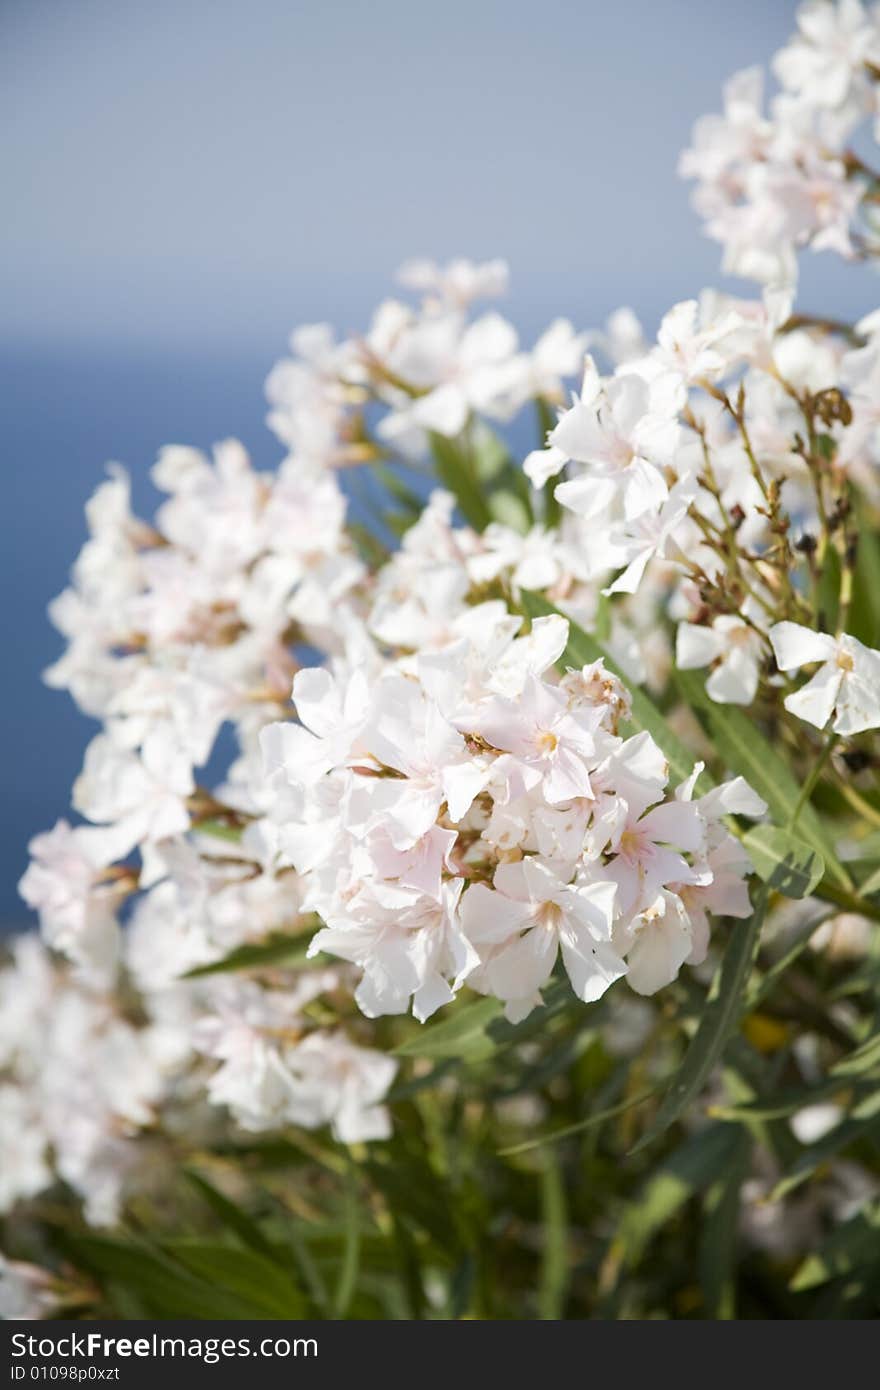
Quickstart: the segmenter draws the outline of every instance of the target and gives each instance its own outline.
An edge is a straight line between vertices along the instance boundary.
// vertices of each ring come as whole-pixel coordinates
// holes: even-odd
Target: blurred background
[[[5,206],[0,233],[0,404],[4,452],[5,542],[2,547],[3,755],[6,789],[0,809],[0,929],[26,921],[15,890],[30,836],[64,814],[90,728],[65,696],[42,687],[39,674],[61,649],[45,615],[84,537],[83,505],[112,458],[129,467],[141,506],[152,505],[146,474],[161,444],[241,437],[261,466],[272,466],[280,451],[264,426],[263,380],[294,324],[328,318],[343,332],[361,328],[407,256],[507,257],[514,288],[506,311],[529,342],[554,315],[565,314],[580,328],[597,326],[619,304],[630,303],[652,330],[667,306],[721,279],[718,248],[704,239],[674,168],[695,117],[720,107],[722,82],[739,67],[766,62],[793,29],[795,3],[626,0],[372,0],[149,0],[0,0],[0,155]],[[802,307],[856,317],[872,306],[864,277],[821,255],[804,264]]]

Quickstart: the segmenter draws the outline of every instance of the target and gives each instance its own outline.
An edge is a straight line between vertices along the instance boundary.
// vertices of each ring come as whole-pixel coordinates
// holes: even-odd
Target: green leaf
[[[241,1300],[242,1306],[249,1306],[255,1310],[252,1316],[276,1318],[301,1318],[307,1315],[307,1304],[301,1292],[275,1262],[248,1248],[188,1238],[163,1242],[163,1248],[195,1276]]]
[[[757,1107],[767,1100],[768,1094],[772,1095],[779,1077],[779,1068],[785,1062],[786,1052],[780,1052],[772,1062],[753,1048],[741,1031],[732,1035],[724,1056],[724,1083],[732,1105],[754,1103]],[[786,1120],[770,1118],[763,1119],[747,1116],[740,1121],[747,1129],[755,1142],[768,1151],[779,1171],[785,1171],[798,1152],[799,1144]]]
[[[554,1131],[549,1132],[532,1139],[499,1150],[499,1157],[513,1157],[592,1129],[643,1103],[656,1094],[656,1088],[652,1088],[611,1106],[598,1110],[581,1120]]]
[[[329,1300],[323,1279],[307,1243],[300,1230],[298,1222],[286,1222],[286,1232],[301,1284],[307,1290],[312,1302],[324,1317],[329,1316]]]
[[[393,1052],[397,1056],[437,1059],[452,1058],[467,1061],[480,1060],[494,1053],[495,1045],[488,1032],[488,1025],[502,1016],[503,1006],[497,999],[482,998],[477,1001],[463,1004],[448,1017],[422,1027],[416,1035],[399,1045]]]
[[[489,496],[488,504],[492,519],[521,534],[525,534],[529,529],[531,520],[528,509],[522,498],[512,491],[502,488],[493,490]]]
[[[870,647],[877,648],[880,644],[880,536],[877,529],[876,514],[872,515],[864,502],[857,505],[858,527],[858,545],[853,586],[853,596],[847,623],[848,632]]]
[[[420,1026],[417,1032],[394,1049],[394,1056],[419,1057],[437,1060],[448,1058],[470,1064],[486,1060],[500,1049],[544,1032],[550,1019],[568,1007],[579,1007],[566,978],[554,978],[544,991],[544,1002],[520,1023],[512,1024],[503,1018],[503,1004],[495,998],[482,998],[474,1002],[464,1002],[438,1021]]]
[[[820,574],[818,589],[818,625],[821,630],[827,632],[835,632],[837,627],[841,581],[841,563],[839,554],[832,544],[825,548]]]
[[[538,1292],[539,1317],[543,1320],[560,1320],[563,1315],[568,1278],[567,1216],[564,1184],[561,1168],[554,1152],[551,1148],[546,1153],[541,1175],[541,1205],[543,1232],[543,1254]]]
[[[426,1301],[418,1244],[406,1223],[398,1218],[396,1213],[391,1211],[392,1233],[395,1252],[398,1258],[401,1280],[406,1299],[409,1320],[419,1320],[424,1317]],[[462,1310],[459,1306],[456,1289],[452,1288],[449,1293],[452,1306],[450,1313],[453,1318],[460,1318]]]
[[[475,1258],[471,1252],[466,1252],[452,1273],[449,1290],[449,1317],[454,1320],[459,1320],[466,1314],[472,1301],[477,1271]]]
[[[538,1058],[514,1059],[511,1067],[505,1067],[503,1078],[497,1088],[493,1087],[492,1096],[502,1099],[526,1092],[530,1093],[542,1089],[558,1075],[569,1070],[581,1056],[594,1046],[601,1048],[600,1035],[597,1029],[584,1027],[578,1018],[573,1030],[564,1029],[558,1042],[549,1037]]]
[[[703,681],[694,671],[676,671],[676,680],[687,703],[700,714],[719,756],[733,772],[742,775],[767,804],[774,821],[780,826],[786,826],[791,820],[800,803],[800,788],[786,762],[769,742],[763,737],[752,719],[735,706],[717,704],[706,695]],[[822,858],[828,870],[844,888],[851,888],[850,879],[840,862],[820,818],[808,802],[798,810],[798,837]]]
[[[797,1113],[809,1106],[838,1095],[846,1089],[846,1080],[831,1077],[813,1085],[786,1088],[772,1093],[772,1100],[761,1099],[735,1105],[719,1105],[711,1107],[710,1114],[715,1118],[736,1122],[759,1121],[785,1118]]]
[[[602,658],[607,669],[623,680],[631,694],[632,704],[632,718],[628,722],[629,732],[649,732],[668,760],[671,775],[678,781],[686,780],[693,770],[695,758],[686,747],[670,729],[666,717],[646,694],[632,683],[608,652],[597,640],[586,633],[571,618],[566,618],[569,624],[569,640],[558,664],[561,669],[572,668],[576,669]],[[523,589],[521,593],[521,604],[527,615],[532,619],[553,614],[566,617],[560,610],[539,595]],[[701,788],[707,789],[713,784],[705,771],[701,776]]]
[[[548,400],[539,396],[535,401],[538,434],[537,447],[542,450],[547,444],[547,437],[557,424],[557,410]],[[543,506],[543,522],[548,527],[555,527],[559,525],[562,508],[555,495],[555,489],[561,479],[552,476],[540,490]]]
[[[187,972],[182,978],[187,979],[237,971],[253,970],[280,965],[304,964],[312,932],[301,932],[296,935],[274,934],[263,941],[238,947],[218,961],[197,967]]]
[[[700,1282],[707,1317],[717,1320],[729,1320],[735,1317],[736,1262],[742,1186],[748,1174],[752,1142],[747,1130],[741,1128],[737,1133],[737,1141],[723,1176],[709,1188],[704,1200],[705,1218],[701,1237],[699,1261]]]
[[[880,892],[880,865],[868,877],[859,884],[859,894],[863,897],[869,897],[874,894]]]
[[[484,491],[477,479],[475,462],[464,435],[454,440],[432,432],[428,436],[438,476],[443,484],[455,497],[459,508],[466,521],[478,531],[483,531],[492,519]]]
[[[356,1289],[360,1255],[360,1231],[358,1186],[355,1166],[351,1163],[348,1174],[345,1198],[345,1239],[342,1263],[333,1301],[333,1316],[337,1319],[345,1318]]]
[[[748,920],[735,923],[696,1030],[680,1066],[665,1096],[654,1121],[635,1147],[633,1152],[644,1148],[667,1130],[701,1092],[737,1025],[741,1012],[746,985],[756,956],[766,909],[768,889],[762,886],[756,891],[753,912]]]
[[[862,1210],[834,1230],[821,1244],[818,1250],[808,1256],[798,1268],[790,1283],[792,1291],[799,1292],[816,1287],[831,1280],[845,1277],[857,1269],[876,1264],[880,1250],[880,1198],[868,1202]]]
[[[373,472],[389,493],[408,515],[410,524],[420,516],[424,505],[423,501],[397,474],[394,469],[385,464],[380,463],[373,465]]]
[[[789,831],[774,826],[763,824],[754,826],[743,835],[742,842],[748,853],[756,872],[763,881],[787,897],[797,899],[808,897],[816,889],[824,874],[824,859]]]
[[[381,568],[388,560],[390,552],[387,546],[366,526],[359,522],[349,519],[346,524],[346,529],[355,542],[360,555],[369,568]]]
[[[876,1032],[850,1054],[838,1062],[830,1069],[833,1076],[844,1079],[861,1076],[872,1071],[880,1066],[880,1032]]]
[[[778,982],[791,966],[808,947],[810,942],[820,927],[833,913],[828,912],[818,916],[810,916],[808,920],[788,936],[786,948],[748,989],[744,1008],[744,1012],[752,1012],[770,995]]]
[[[153,1247],[144,1241],[88,1235],[68,1236],[65,1241],[79,1264],[94,1274],[102,1284],[116,1285],[138,1297],[153,1316],[169,1318],[220,1319],[248,1319],[266,1316],[265,1305],[227,1289],[221,1279],[203,1279],[185,1268],[169,1254]],[[231,1247],[223,1247],[228,1258]]]
[[[223,1226],[241,1242],[263,1256],[278,1262],[277,1253],[254,1219],[218,1190],[199,1173],[192,1169],[184,1169],[184,1177],[203,1199]]]
[[[483,421],[476,418],[470,425],[468,431],[468,442],[475,476],[480,483],[490,484],[501,478],[503,474],[518,466],[512,458],[510,451],[502,438]]]
[[[443,1184],[431,1165],[426,1153],[406,1146],[412,1135],[406,1134],[398,1122],[397,1130],[389,1144],[387,1154],[380,1159],[373,1148],[364,1166],[372,1181],[382,1194],[390,1211],[399,1219],[425,1233],[442,1250],[460,1259],[462,1248],[456,1218],[460,1213],[450,1207],[448,1186]]]
[[[614,1244],[620,1252],[623,1263],[630,1267],[636,1264],[653,1236],[693,1196],[725,1173],[740,1144],[739,1131],[721,1124],[710,1124],[688,1138],[647,1181],[638,1197],[624,1212]]]

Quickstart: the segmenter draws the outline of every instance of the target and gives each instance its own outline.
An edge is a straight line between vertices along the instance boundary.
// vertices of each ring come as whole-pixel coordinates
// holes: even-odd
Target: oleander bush
[[[268,379],[269,423],[284,451],[274,473],[256,472],[239,442],[163,449],[151,476],[164,497],[152,521],[132,514],[127,476],[115,467],[87,505],[89,536],[50,615],[65,645],[45,677],[99,724],[72,792],[74,817],[35,837],[20,889],[41,927],[16,939],[0,976],[0,1305],[7,1317],[234,1318],[861,1318],[880,1303],[880,310],[853,324],[813,315],[795,299],[799,257],[810,250],[867,262],[880,253],[880,175],[869,163],[880,125],[880,19],[856,0],[809,0],[773,66],[777,89],[766,104],[757,68],[730,80],[722,114],[701,118],[680,164],[707,232],[723,246],[723,268],[757,284],[749,298],[710,291],[670,309],[652,342],[627,308],[594,333],[556,319],[530,349],[489,302],[506,290],[505,264],[410,262],[362,335],[339,341],[326,324],[301,327]],[[509,442],[531,414],[536,447],[523,461]]]

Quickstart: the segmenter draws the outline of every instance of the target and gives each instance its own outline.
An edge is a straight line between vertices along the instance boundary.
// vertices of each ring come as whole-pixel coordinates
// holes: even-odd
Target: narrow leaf
[[[358,1205],[359,1200],[356,1171],[353,1164],[349,1168],[345,1200],[345,1240],[342,1264],[333,1303],[333,1314],[335,1319],[344,1319],[356,1289],[360,1255],[360,1225]]]
[[[862,503],[858,507],[858,540],[852,602],[846,629],[868,647],[877,648],[880,644],[880,538],[878,534],[876,512],[872,515],[868,507]]]
[[[195,1170],[185,1168],[184,1177],[205,1201],[221,1224],[244,1244],[264,1256],[278,1263],[278,1256],[271,1243],[254,1220]]]
[[[395,1049],[394,1055],[408,1057],[424,1057],[436,1060],[450,1058],[469,1063],[485,1060],[501,1049],[545,1031],[548,1021],[567,1008],[581,1008],[566,979],[558,978],[551,981],[544,994],[544,1002],[520,1023],[512,1024],[503,1018],[503,1005],[497,999],[485,998],[460,1005],[450,1017],[420,1027],[418,1031]]]
[[[852,1077],[857,1077],[871,1072],[880,1066],[880,1032],[876,1032],[851,1053],[833,1066],[831,1070],[833,1076],[846,1079]]]
[[[277,1264],[252,1250],[220,1243],[186,1239],[179,1239],[164,1243],[164,1249],[195,1275],[235,1296],[256,1311],[251,1315],[275,1318],[303,1318],[308,1311],[301,1293]]]
[[[700,1279],[707,1317],[717,1320],[729,1320],[735,1317],[736,1262],[742,1186],[748,1173],[751,1148],[751,1140],[747,1131],[742,1129],[737,1132],[737,1140],[724,1175],[709,1189],[704,1200],[706,1214],[701,1239],[699,1263]]]
[[[765,914],[768,890],[762,886],[756,891],[752,916],[747,920],[734,925],[697,1028],[680,1067],[667,1092],[654,1121],[632,1152],[645,1147],[668,1129],[699,1094],[722,1055],[726,1044],[738,1023],[746,986],[756,955]]]
[[[712,1124],[692,1135],[676,1150],[648,1180],[636,1200],[624,1212],[616,1242],[620,1249],[624,1263],[632,1267],[655,1234],[689,1199],[725,1173],[739,1145],[739,1135],[733,1128],[719,1124]]]
[[[421,1057],[435,1059],[453,1058],[474,1061],[489,1056],[494,1050],[494,1044],[487,1030],[488,1024],[501,1016],[503,1006],[495,999],[483,998],[476,1001],[462,1005],[449,1017],[425,1026],[413,1037],[400,1044],[394,1051],[394,1055],[405,1057]]]
[[[312,931],[304,931],[295,935],[275,934],[258,943],[247,944],[237,948],[218,961],[197,967],[187,972],[182,978],[197,978],[222,973],[250,970],[279,965],[301,964],[305,962],[307,949],[312,935]]]
[[[797,899],[807,897],[816,889],[824,874],[824,859],[790,832],[772,825],[755,825],[743,835],[742,840],[757,873],[764,882],[787,897]]]
[[[478,531],[483,531],[491,519],[485,493],[477,480],[474,459],[464,438],[452,439],[432,432],[429,437],[431,449],[438,475],[442,483],[455,497],[459,508],[466,521]]]
[[[544,1320],[559,1320],[563,1315],[568,1275],[567,1218],[565,1194],[562,1171],[554,1151],[547,1150],[541,1174],[541,1203],[543,1234],[543,1253],[538,1298],[539,1317]]]
[[[857,1269],[876,1263],[880,1252],[880,1199],[866,1203],[862,1210],[834,1230],[815,1252],[808,1256],[799,1267],[791,1281],[790,1288],[797,1293],[815,1287],[834,1279],[845,1277]]]

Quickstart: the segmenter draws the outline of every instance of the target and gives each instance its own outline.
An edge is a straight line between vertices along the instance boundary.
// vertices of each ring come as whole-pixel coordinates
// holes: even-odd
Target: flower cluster
[[[497,600],[464,607],[443,640],[393,661],[299,672],[292,691],[299,722],[271,724],[261,734],[273,796],[268,809],[280,863],[296,869],[306,905],[325,923],[310,947],[355,963],[363,973],[355,998],[368,1017],[412,1011],[422,1021],[451,1000],[463,983],[503,1000],[508,1018],[517,1022],[535,1007],[559,957],[578,998],[592,1002],[623,975],[638,992],[651,993],[674,979],[683,963],[703,960],[708,942],[707,910],[740,917],[750,911],[745,881],[749,861],[719,821],[730,812],[759,815],[767,808],[738,780],[694,800],[694,777],[667,798],[668,765],[646,732],[625,739],[616,730],[627,709],[627,692],[600,661],[552,680],[548,674],[565,649],[569,625],[560,617],[537,618],[524,636],[520,619]]]
[[[878,321],[870,315],[854,331],[856,347],[820,324],[795,324],[788,295],[769,291],[759,304],[711,295],[677,305],[664,318],[655,344],[603,375],[589,356],[581,392],[548,433],[546,447],[529,455],[523,466],[533,484],[552,486],[556,501],[589,528],[591,542],[583,571],[586,581],[605,581],[605,595],[636,594],[645,585],[666,584],[665,609],[678,623],[674,662],[683,670],[709,668],[706,693],[718,703],[752,705],[762,684],[771,696],[783,673],[814,662],[832,660],[847,679],[823,680],[827,702],[786,694],[785,707],[821,729],[833,717],[836,732],[853,734],[880,726],[879,654],[845,632],[859,541],[852,517],[852,486],[874,493],[878,461]],[[786,634],[828,622],[817,599],[823,569],[834,561],[844,571],[836,639],[820,632],[795,649]]]
[[[699,789],[702,762],[676,766],[633,714],[632,685],[647,685],[675,722],[686,672],[704,671],[708,701],[743,706],[833,771],[872,763],[866,733],[880,726],[880,655],[857,612],[860,508],[880,500],[880,312],[850,326],[793,313],[794,251],[808,243],[850,254],[868,249],[875,178],[845,147],[856,123],[877,106],[878,26],[856,0],[802,9],[799,33],[775,63],[785,90],[765,119],[753,74],[730,85],[726,117],[702,122],[683,164],[731,267],[766,282],[756,301],[710,293],[672,307],[651,343],[629,309],[592,334],[557,319],[528,351],[502,315],[473,308],[506,289],[505,264],[410,262],[399,277],[416,300],[386,299],[363,335],[338,341],[327,324],[301,328],[268,381],[269,423],[287,451],[275,472],[256,472],[240,444],[163,449],[151,477],[165,497],[150,523],[132,513],[128,478],[116,468],[87,505],[89,537],[51,614],[67,646],[46,677],[100,723],[71,796],[77,817],[35,837],[20,893],[39,916],[43,941],[22,940],[0,980],[0,1212],[65,1181],[95,1223],[109,1223],[185,1137],[325,1126],[344,1144],[389,1137],[395,1062],[381,1018],[411,1012],[422,1023],[466,989],[496,998],[514,1025],[537,1008],[551,976],[588,1004],[619,980],[649,996],[707,957],[712,918],[750,915],[744,820],[768,809],[740,775]],[[500,429],[527,407],[536,413],[542,445],[519,463]],[[373,517],[365,472],[394,505]],[[0,1275],[27,1302],[29,1276],[8,1267]],[[577,625],[592,639],[595,660],[575,659]],[[608,1026],[626,1033],[631,997]]]
[[[494,310],[472,318],[468,312],[475,301],[505,293],[508,269],[502,260],[480,264],[459,260],[442,267],[427,261],[409,262],[398,274],[402,285],[423,295],[418,307],[394,298],[380,304],[364,337],[336,343],[331,326],[322,323],[297,330],[290,341],[294,356],[277,364],[267,381],[271,427],[306,469],[343,467],[376,457],[382,447],[411,457],[423,452],[428,435],[459,436],[475,414],[492,421],[508,421],[532,399],[562,400],[564,381],[579,372],[586,340],[566,319],[554,320],[530,351],[520,351],[516,329]],[[369,405],[382,409],[374,440],[370,438],[366,413]]]
[[[142,1160],[142,1151],[132,1139],[152,1126],[163,1087],[160,1059],[150,1030],[137,1027],[124,1017],[118,1001],[99,997],[76,985],[55,966],[37,938],[21,938],[16,945],[14,962],[0,973],[0,1146],[4,1155],[0,1183],[0,1212],[50,1186],[56,1175],[83,1199],[87,1219],[100,1224],[115,1220],[124,1189]]]
[[[253,1131],[295,1125],[311,1130],[327,1124],[343,1143],[388,1136],[390,1118],[381,1103],[397,1068],[393,1060],[352,1040],[343,1029],[320,1027],[308,1006],[350,991],[338,970],[305,970],[297,982],[231,978],[180,979],[193,952],[186,933],[198,927],[198,916],[182,921],[166,884],[140,902],[127,939],[127,988],[111,994],[74,979],[33,936],[18,939],[10,965],[0,972],[0,1141],[4,1157],[0,1189],[0,1213],[50,1188],[59,1178],[82,1199],[87,1220],[99,1226],[115,1222],[127,1193],[157,1185],[179,1132],[190,1144],[222,1134],[222,1116],[205,1105],[224,1107],[242,1130]]]
[[[703,117],[694,128],[692,147],[682,154],[680,172],[698,181],[694,202],[709,235],[724,246],[724,270],[770,284],[792,279],[799,248],[830,249],[850,258],[878,253],[876,214],[878,174],[857,154],[851,142],[869,120],[878,131],[880,60],[880,31],[875,10],[868,10],[857,0],[807,0],[798,13],[798,32],[776,56],[772,66],[781,88],[765,115],[762,71],[756,67],[736,74],[724,88],[724,114]]]

